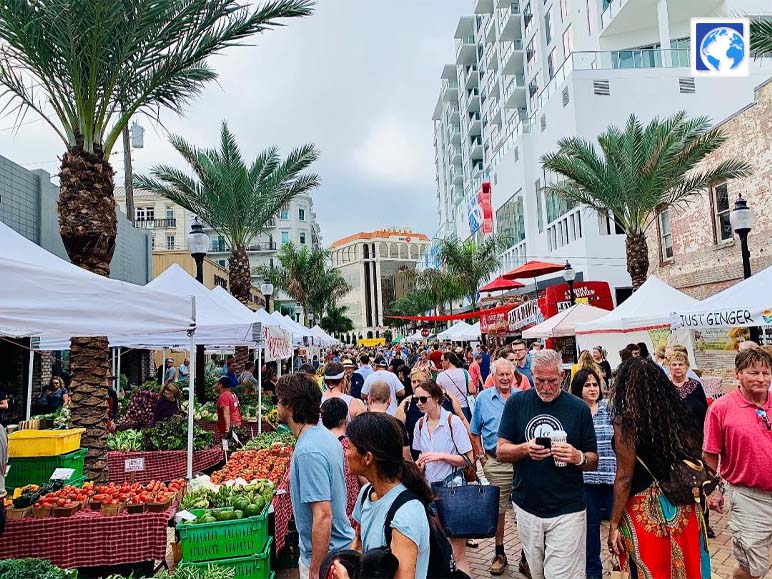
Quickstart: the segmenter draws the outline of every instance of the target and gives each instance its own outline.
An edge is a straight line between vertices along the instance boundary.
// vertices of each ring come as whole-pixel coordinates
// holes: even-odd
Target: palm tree
[[[162,107],[178,113],[217,75],[207,63],[207,58],[241,42],[253,34],[281,25],[278,19],[310,15],[314,3],[310,0],[270,0],[252,11],[237,0],[189,0],[185,2],[137,0],[55,0],[39,2],[11,0],[0,3],[0,83],[11,100],[3,110],[15,113],[18,127],[30,110],[39,115],[63,142],[66,150],[61,158],[59,212],[61,237],[72,263],[107,277],[115,246],[117,222],[114,197],[113,169],[109,160],[113,148],[133,115],[140,113],[156,116]],[[82,445],[89,448],[86,468],[89,478],[102,480],[106,463],[104,452],[106,436],[104,414],[107,406],[108,344],[106,338],[73,338],[71,352],[72,425],[85,428]]]
[[[649,256],[645,232],[663,209],[683,204],[706,188],[717,182],[749,175],[749,167],[744,161],[731,159],[698,169],[698,164],[722,145],[726,139],[719,127],[712,128],[707,117],[687,118],[685,111],[664,120],[655,118],[646,127],[632,114],[622,131],[613,125],[598,137],[600,152],[588,141],[575,137],[560,139],[558,151],[541,158],[544,168],[565,178],[562,182],[544,188],[545,192],[561,196],[572,202],[585,204],[604,216],[611,216],[626,233],[627,268],[635,290],[646,280],[649,267]]]
[[[438,240],[438,256],[440,263],[448,273],[455,277],[461,289],[461,297],[469,297],[471,301],[473,310],[477,308],[477,294],[480,287],[492,274],[498,270],[501,264],[500,254],[509,245],[505,239],[499,236],[491,236],[479,243],[471,239],[461,242],[455,237]]]
[[[325,314],[320,323],[321,328],[330,334],[342,334],[348,332],[353,331],[354,325],[351,319],[346,316],[347,306],[339,306],[329,305],[326,310]]]
[[[427,298],[432,306],[409,315],[417,315],[431,308],[438,314],[445,310],[446,305],[450,304],[450,309],[452,313],[452,301],[463,297],[465,292],[460,278],[453,273],[435,268],[429,268],[415,274],[415,286],[419,293],[412,302],[418,308]]]
[[[323,263],[323,269],[316,272],[314,285],[311,289],[309,296],[309,308],[317,323],[324,318],[325,312],[329,312],[331,307],[334,307],[338,300],[347,294],[351,288],[338,269],[332,269],[329,265],[329,260],[325,259]]]
[[[315,293],[316,284],[326,270],[327,254],[324,250],[304,247],[298,250],[293,243],[289,242],[282,245],[277,257],[281,266],[258,267],[258,274],[268,278],[275,287],[281,290],[303,306],[304,316],[304,326],[308,321],[308,314],[311,309],[311,300]]]
[[[226,122],[222,123],[219,149],[199,149],[177,136],[172,136],[169,141],[195,172],[194,178],[171,166],[159,165],[151,169],[151,176],[135,176],[135,186],[158,194],[178,204],[200,217],[222,236],[230,249],[229,268],[229,285],[231,293],[245,305],[249,303],[252,280],[247,248],[258,235],[266,230],[270,221],[290,200],[318,186],[320,181],[317,175],[303,172],[319,157],[314,145],[305,145],[293,150],[283,162],[275,147],[265,150],[248,166],[244,161],[233,134],[229,130]]]
[[[768,19],[756,19],[751,21],[750,33],[751,39],[751,50],[757,57],[772,56],[772,20]]]

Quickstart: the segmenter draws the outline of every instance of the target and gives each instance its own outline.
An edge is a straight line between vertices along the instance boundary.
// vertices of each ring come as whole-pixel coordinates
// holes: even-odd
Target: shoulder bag
[[[711,470],[700,460],[683,459],[678,461],[671,466],[668,481],[658,480],[638,455],[637,460],[641,463],[657,484],[665,497],[675,506],[684,506],[692,504],[701,504],[702,498],[702,492],[706,496],[712,493],[720,481],[719,475]]]

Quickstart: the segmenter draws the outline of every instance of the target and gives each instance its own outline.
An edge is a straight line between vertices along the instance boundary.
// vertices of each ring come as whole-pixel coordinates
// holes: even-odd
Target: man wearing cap
[[[382,356],[375,359],[376,370],[369,375],[365,380],[361,392],[361,397],[366,400],[373,382],[380,380],[385,382],[389,385],[391,392],[391,399],[389,407],[387,411],[388,415],[394,416],[397,406],[397,397],[404,395],[404,386],[395,374],[386,370],[387,364],[386,360]]]
[[[327,389],[322,395],[322,403],[331,398],[339,398],[345,402],[348,408],[348,414],[347,423],[360,414],[366,411],[365,405],[362,400],[356,399],[342,391],[345,381],[346,371],[341,363],[331,362],[326,365],[323,379]]]
[[[359,364],[359,368],[355,370],[352,374],[349,386],[349,394],[356,398],[360,398],[365,379],[374,372],[374,370],[370,363],[370,358],[365,352],[358,357]]]

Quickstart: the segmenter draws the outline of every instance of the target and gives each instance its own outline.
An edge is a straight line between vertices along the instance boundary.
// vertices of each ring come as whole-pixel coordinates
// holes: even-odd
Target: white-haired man
[[[515,506],[518,528],[533,579],[553,579],[585,576],[585,552],[586,530],[585,499],[582,472],[595,470],[598,464],[597,443],[590,409],[581,399],[561,391],[562,359],[554,350],[546,349],[532,353],[531,367],[534,388],[509,398],[503,411],[499,432],[496,460],[515,463],[512,497]],[[557,441],[564,436],[565,442]]]
[[[510,498],[513,476],[513,464],[498,461],[497,454],[498,434],[503,411],[509,397],[521,391],[514,384],[515,363],[505,358],[498,358],[491,365],[491,375],[493,379],[494,387],[481,391],[477,396],[470,426],[472,441],[477,457],[481,462],[486,477],[490,483],[500,488],[499,515],[495,538],[495,554],[489,570],[492,575],[501,575],[509,564],[504,549],[504,540],[505,514]],[[520,566],[523,570],[527,567],[522,557]]]

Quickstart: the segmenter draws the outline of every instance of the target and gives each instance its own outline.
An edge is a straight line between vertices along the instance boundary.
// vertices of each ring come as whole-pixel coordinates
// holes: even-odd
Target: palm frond
[[[766,18],[755,19],[751,21],[750,31],[751,43],[751,51],[758,57],[772,56],[772,19]]]

